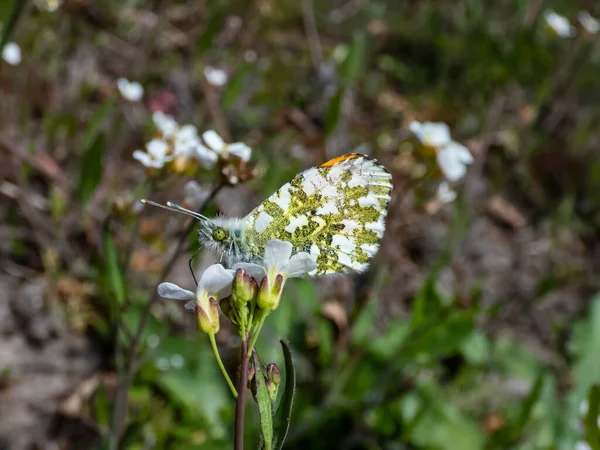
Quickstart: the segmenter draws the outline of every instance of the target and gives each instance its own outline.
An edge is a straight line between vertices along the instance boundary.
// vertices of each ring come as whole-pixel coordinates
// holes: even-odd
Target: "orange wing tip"
[[[319,166],[319,167],[324,168],[331,167],[341,162],[352,159],[362,158],[366,157],[364,155],[356,153],[350,153],[352,154],[348,154],[340,156],[339,156],[328,161]]]

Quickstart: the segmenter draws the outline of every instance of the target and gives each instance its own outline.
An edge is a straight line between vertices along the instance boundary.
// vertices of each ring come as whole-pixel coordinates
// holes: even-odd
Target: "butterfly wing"
[[[385,230],[385,219],[392,189],[391,175],[375,160],[360,154],[348,154],[336,158],[298,174],[292,181],[284,185],[250,213],[244,221],[246,225],[245,234],[249,245],[257,254],[261,254],[268,240],[277,239],[292,242],[295,252],[309,252],[318,264],[317,269],[311,274],[316,275],[365,270],[378,249],[378,243]]]

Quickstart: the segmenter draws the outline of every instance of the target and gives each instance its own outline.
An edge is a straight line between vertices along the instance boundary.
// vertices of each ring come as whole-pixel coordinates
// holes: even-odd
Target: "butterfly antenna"
[[[159,204],[151,200],[143,199],[141,201],[142,203],[168,210],[173,212],[177,212],[185,214],[190,216],[201,221],[209,220],[208,218],[199,213],[190,210],[182,207],[174,203],[168,201],[166,205]]]

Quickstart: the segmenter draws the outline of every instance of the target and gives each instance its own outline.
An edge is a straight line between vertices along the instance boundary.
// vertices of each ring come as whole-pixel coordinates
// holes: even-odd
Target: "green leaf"
[[[257,382],[257,400],[259,408],[260,420],[263,442],[264,450],[272,450],[273,436],[273,423],[272,408],[262,368],[255,351],[253,355],[255,374],[255,378]]]
[[[542,392],[545,377],[543,372],[540,372],[530,393],[522,402],[518,418],[513,426],[505,436],[509,440],[506,442],[515,442],[521,435],[531,417],[535,405],[538,401]]]
[[[361,32],[356,34],[350,47],[349,52],[343,64],[341,71],[341,79],[344,87],[348,87],[356,81],[360,75],[364,67],[364,63],[367,45],[367,39],[365,34]]]
[[[105,258],[106,267],[108,278],[118,304],[119,306],[124,302],[126,295],[126,289],[121,268],[119,264],[116,247],[110,229],[106,227],[103,234],[103,239]]]
[[[412,324],[415,327],[431,320],[440,314],[442,307],[442,300],[435,286],[435,283],[437,272],[433,271],[427,278],[421,287],[413,303]]]
[[[274,418],[274,450],[281,450],[287,435],[289,428],[293,402],[296,386],[296,374],[293,359],[288,345],[284,340],[280,340],[284,356],[285,364],[285,384],[282,396]]]
[[[588,411],[585,420],[585,428],[588,442],[593,450],[600,450],[600,431],[598,425],[598,417],[600,417],[600,385],[594,385],[589,389],[588,400]]]
[[[474,326],[472,313],[461,313],[451,315],[438,324],[431,326],[424,325],[414,331],[413,337],[409,337],[403,349],[402,354],[407,357],[411,357],[420,354],[427,354],[433,357],[442,357],[456,352],[472,332]]]
[[[4,25],[1,30],[0,39],[0,53],[10,38],[14,30],[20,16],[24,12],[27,1],[23,0],[14,0],[13,3],[12,8],[8,14],[6,14],[7,19],[6,21],[4,17],[0,17],[0,24]],[[6,13],[8,8],[6,8],[8,1],[3,7],[1,12]]]
[[[341,106],[343,95],[344,90],[338,89],[336,93],[331,99],[328,105],[325,117],[324,126],[324,131],[326,135],[331,135],[336,128],[340,118],[341,112]]]
[[[84,206],[93,194],[102,177],[103,159],[106,147],[104,135],[101,134],[97,136],[92,144],[84,149],[80,173],[79,186],[77,192],[82,203]]]
[[[110,97],[105,101],[103,105],[94,112],[88,124],[82,139],[82,147],[84,155],[97,139],[102,125],[111,110],[114,103],[114,98]]]

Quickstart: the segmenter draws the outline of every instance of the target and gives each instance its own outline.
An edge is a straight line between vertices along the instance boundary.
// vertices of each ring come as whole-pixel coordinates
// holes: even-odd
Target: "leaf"
[[[463,343],[469,336],[472,332],[474,326],[472,313],[461,313],[452,314],[436,325],[430,326],[424,325],[414,331],[414,337],[409,337],[403,349],[402,354],[407,357],[411,357],[423,353],[433,357],[443,357],[458,351]]]
[[[331,135],[336,128],[340,118],[341,112],[341,105],[344,91],[342,89],[338,89],[336,93],[331,99],[328,105],[325,117],[324,127],[324,131],[326,135]]]
[[[345,87],[348,87],[353,84],[360,75],[363,69],[366,51],[367,43],[366,35],[363,32],[355,34],[349,52],[343,64],[341,71],[341,76],[342,82]]]
[[[105,258],[106,268],[109,282],[117,300],[118,305],[120,305],[124,302],[126,295],[125,283],[122,274],[121,268],[119,264],[115,243],[109,228],[106,227],[103,234],[103,239]]]
[[[285,384],[282,396],[274,418],[274,450],[281,450],[288,433],[294,396],[296,387],[296,374],[293,359],[288,345],[284,340],[280,340],[284,356],[285,364]]]
[[[5,24],[0,30],[0,53],[10,38],[14,30],[20,16],[24,12],[27,1],[23,0],[14,0],[13,3],[12,9],[9,14],[7,14],[8,19],[6,21],[4,17],[0,17],[0,24]],[[7,11],[4,7],[2,12]]]
[[[600,450],[600,432],[598,424],[598,417],[600,417],[600,385],[594,385],[589,389],[588,400],[588,411],[584,422],[588,442],[590,445],[592,450]]]
[[[538,401],[542,392],[545,377],[543,372],[540,372],[537,377],[534,385],[529,395],[522,401],[518,419],[511,428],[505,435],[508,443],[513,443],[519,439],[529,420],[533,411],[534,406]]]
[[[106,147],[104,135],[97,136],[92,145],[91,145],[84,150],[81,167],[79,185],[77,192],[82,204],[86,204],[93,194],[102,177],[103,159]]]
[[[442,307],[442,300],[435,286],[435,282],[437,271],[432,271],[427,278],[419,290],[413,303],[412,324],[413,328],[431,320],[440,314]]]
[[[271,401],[268,392],[262,368],[255,351],[253,355],[255,374],[255,378],[257,382],[257,400],[259,408],[260,420],[263,442],[264,450],[272,450],[273,436],[273,421]]]
[[[101,127],[105,119],[112,108],[115,100],[111,97],[106,100],[103,105],[94,112],[88,124],[82,139],[82,147],[84,155],[96,140],[100,132]]]

